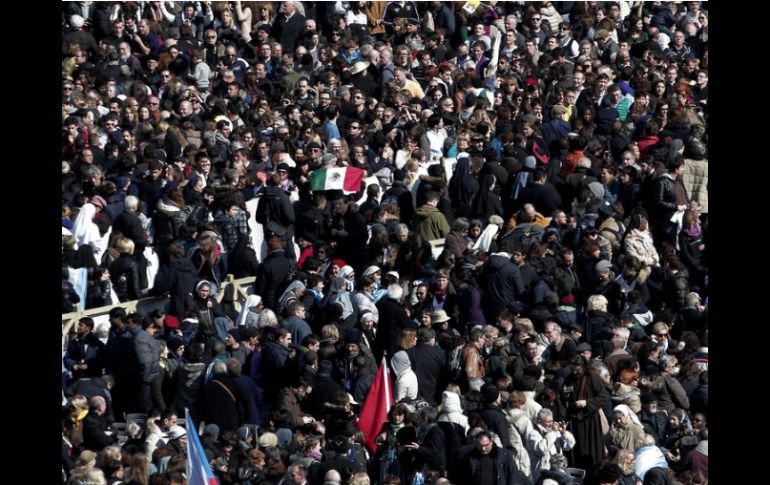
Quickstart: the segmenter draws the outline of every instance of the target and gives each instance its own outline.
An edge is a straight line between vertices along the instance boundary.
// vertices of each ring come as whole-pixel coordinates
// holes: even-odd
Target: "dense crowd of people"
[[[104,307],[110,329],[83,315],[62,350],[62,484],[186,484],[188,434],[197,434],[219,484],[404,484],[708,484],[708,15],[706,2],[385,2],[179,2],[62,2],[62,314]],[[393,404],[377,436],[365,436],[355,424],[370,393],[382,362],[391,370]],[[239,305],[221,292],[227,276],[255,278],[249,297]],[[162,310],[131,314],[118,304],[150,297],[168,299]],[[198,429],[182,426],[187,411]]]

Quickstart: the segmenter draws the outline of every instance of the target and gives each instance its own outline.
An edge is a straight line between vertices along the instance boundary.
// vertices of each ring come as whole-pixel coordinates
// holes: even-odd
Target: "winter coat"
[[[153,291],[157,295],[162,295],[167,292],[170,292],[171,298],[169,313],[174,316],[183,317],[185,309],[189,304],[189,300],[198,279],[195,267],[189,259],[185,258],[174,261],[165,271],[163,271],[157,274]]]
[[[423,206],[417,209],[413,221],[413,226],[416,232],[423,236],[426,241],[429,241],[444,238],[449,233],[450,229],[445,216],[436,208],[429,206]]]

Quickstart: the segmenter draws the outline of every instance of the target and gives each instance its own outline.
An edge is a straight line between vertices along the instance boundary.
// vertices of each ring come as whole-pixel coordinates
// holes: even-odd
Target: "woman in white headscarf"
[[[409,358],[406,352],[402,350],[395,353],[391,360],[391,365],[396,376],[395,389],[394,388],[395,401],[399,402],[403,399],[412,400],[416,399],[418,394],[418,383],[416,375],[412,369]]]
[[[97,211],[97,207],[90,203],[86,203],[81,208],[73,225],[72,232],[76,239],[78,246],[89,245],[93,248],[94,254],[96,261],[101,261],[102,254],[106,249],[109,239],[110,231],[106,234],[102,236],[96,223],[93,221]]]
[[[249,295],[242,307],[237,319],[237,327],[248,326],[258,326],[262,304],[262,299],[260,295]]]
[[[462,427],[465,433],[467,433],[469,429],[469,425],[467,416],[463,414],[463,410],[460,397],[456,392],[448,391],[444,391],[442,394],[442,402],[441,407],[442,411],[437,420],[439,422],[450,422],[458,425]]]
[[[489,253],[491,246],[504,222],[500,216],[494,215],[489,219],[489,223],[485,228],[474,245],[472,249]]]
[[[632,452],[643,445],[644,431],[637,415],[626,405],[617,405],[613,410],[613,419],[611,428],[604,437],[604,445],[608,450],[614,447],[625,449]]]

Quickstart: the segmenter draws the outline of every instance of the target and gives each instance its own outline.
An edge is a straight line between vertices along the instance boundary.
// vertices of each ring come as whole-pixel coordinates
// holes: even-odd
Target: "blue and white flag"
[[[186,407],[185,412],[186,417],[187,443],[187,463],[186,472],[188,485],[219,485],[219,481],[213,472],[208,461],[197,433],[197,429],[190,416],[188,409]]]

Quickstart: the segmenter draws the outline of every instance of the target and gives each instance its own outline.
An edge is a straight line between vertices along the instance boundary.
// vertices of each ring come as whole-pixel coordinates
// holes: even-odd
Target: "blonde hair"
[[[120,254],[133,254],[135,249],[135,245],[133,241],[121,235],[116,239],[115,243],[115,247]]]
[[[268,308],[264,308],[260,314],[258,326],[261,328],[266,327],[277,327],[278,323],[277,317],[273,311]]]
[[[85,396],[77,394],[69,398],[69,404],[74,410],[81,411],[89,409],[88,402]]]
[[[339,330],[336,325],[328,324],[323,326],[321,330],[321,334],[322,340],[331,340],[335,342],[340,340],[340,335]]]
[[[535,330],[533,322],[528,318],[518,318],[515,322],[515,326],[518,327],[517,330],[518,332],[519,328],[526,330],[528,334],[532,336],[537,335],[537,333]]]
[[[588,298],[587,303],[587,310],[593,310],[606,311],[608,303],[608,301],[606,297],[597,293],[596,295],[592,295]]]
[[[499,330],[495,326],[489,325],[483,326],[483,330],[485,338],[493,339],[497,339],[499,335]]]

